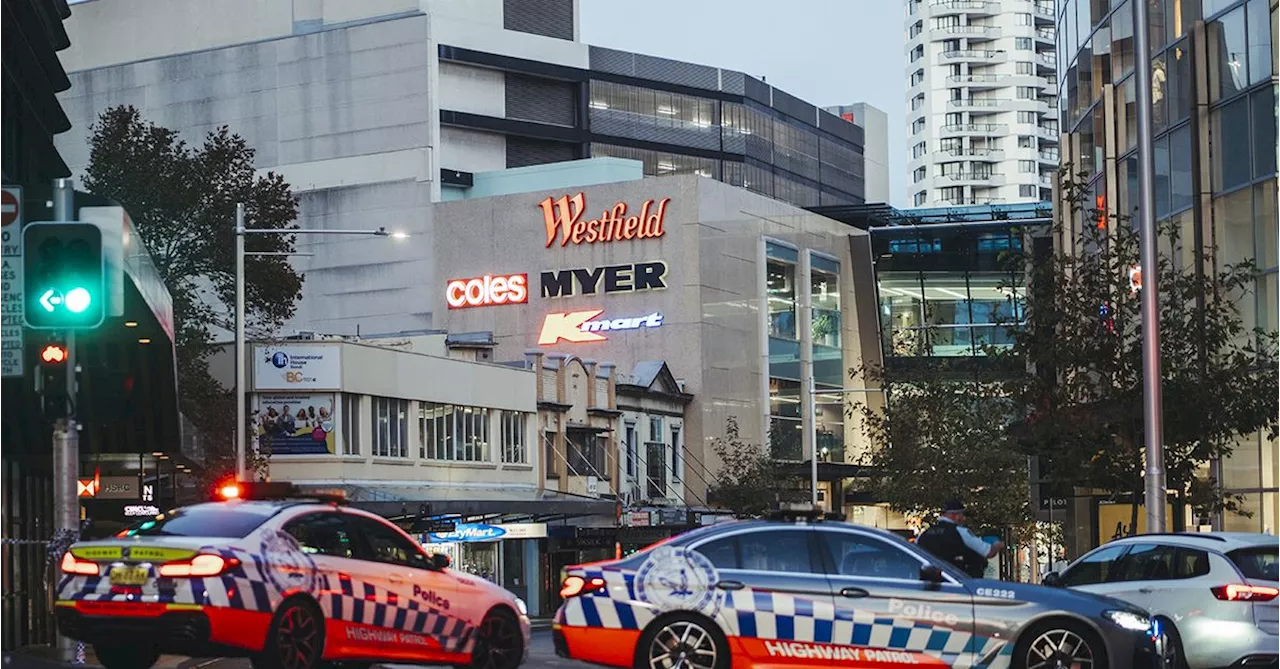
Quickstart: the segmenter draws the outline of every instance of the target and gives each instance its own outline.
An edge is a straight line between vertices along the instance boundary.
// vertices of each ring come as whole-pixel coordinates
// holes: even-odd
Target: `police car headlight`
[[[1122,628],[1132,631],[1147,631],[1151,625],[1151,621],[1147,616],[1129,611],[1119,610],[1107,610],[1102,613],[1103,617]]]
[[[517,597],[515,600],[516,607],[521,616],[528,616],[528,611],[526,602],[522,599]]]

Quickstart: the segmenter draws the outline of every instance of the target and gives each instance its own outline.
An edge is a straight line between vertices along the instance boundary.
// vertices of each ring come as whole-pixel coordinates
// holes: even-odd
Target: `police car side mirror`
[[[1062,577],[1056,571],[1052,571],[1045,574],[1042,578],[1042,585],[1050,587],[1063,587]]]
[[[432,568],[436,570],[443,570],[449,567],[451,563],[449,556],[441,553],[435,553],[430,556],[430,563]]]
[[[921,581],[933,583],[941,583],[944,579],[942,570],[938,567],[934,565],[921,565],[919,577]]]

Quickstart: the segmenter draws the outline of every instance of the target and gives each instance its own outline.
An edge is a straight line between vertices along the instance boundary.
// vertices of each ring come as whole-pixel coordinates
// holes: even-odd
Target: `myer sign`
[[[338,390],[341,386],[341,346],[337,344],[315,344],[311,345],[289,344],[284,345],[256,346],[254,354],[254,385],[256,390],[289,390],[312,389]]]

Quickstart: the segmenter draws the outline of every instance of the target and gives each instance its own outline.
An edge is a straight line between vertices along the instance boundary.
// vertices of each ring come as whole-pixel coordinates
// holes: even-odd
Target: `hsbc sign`
[[[601,309],[562,313],[551,313],[545,317],[539,336],[538,345],[554,345],[562,341],[570,343],[585,343],[606,341],[605,332],[637,330],[643,328],[650,329],[660,327],[663,323],[663,314],[656,312],[643,316],[611,319],[599,317],[604,313]]]
[[[486,275],[482,277],[449,280],[446,287],[446,301],[449,308],[455,309],[510,304],[522,304],[528,301],[527,274],[513,274],[511,275]]]

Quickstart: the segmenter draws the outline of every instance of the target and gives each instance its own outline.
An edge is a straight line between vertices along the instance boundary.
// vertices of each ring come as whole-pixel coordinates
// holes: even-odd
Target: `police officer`
[[[998,541],[990,545],[973,534],[968,528],[963,526],[965,518],[965,506],[957,500],[944,501],[942,512],[937,521],[924,531],[917,540],[918,545],[939,558],[956,566],[971,576],[977,578],[982,577],[986,569],[988,558],[995,556],[1004,545]]]

